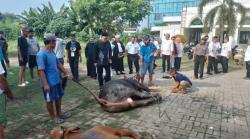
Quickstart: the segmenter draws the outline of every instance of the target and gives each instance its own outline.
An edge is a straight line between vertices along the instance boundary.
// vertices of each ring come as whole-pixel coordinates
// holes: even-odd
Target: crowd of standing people
[[[148,71],[148,86],[154,86],[153,77],[156,66],[156,60],[160,57],[162,61],[162,73],[169,73],[171,77],[175,80],[176,85],[172,89],[173,94],[181,91],[185,93],[188,88],[192,86],[192,82],[188,77],[181,73],[180,74],[184,45],[180,37],[168,34],[164,34],[164,38],[160,41],[149,35],[144,35],[140,41],[135,36],[131,36],[131,40],[125,45],[118,34],[110,39],[108,32],[102,32],[99,39],[92,37],[88,42],[85,48],[85,54],[87,65],[87,76],[93,79],[98,79],[99,86],[101,91],[104,84],[111,80],[111,73],[113,69],[117,75],[122,75],[126,73],[124,67],[124,59],[126,56],[130,75],[135,73],[137,80],[144,85],[144,78]],[[62,99],[67,80],[79,81],[79,63],[81,63],[81,52],[82,48],[80,43],[76,39],[76,34],[71,34],[68,42],[62,39],[59,32],[54,33],[49,33],[44,36],[44,48],[40,48],[39,41],[33,34],[33,29],[25,27],[21,29],[21,35],[17,41],[18,60],[20,69],[19,72],[18,86],[23,87],[30,83],[25,80],[25,72],[27,64],[30,71],[31,80],[35,80],[34,73],[34,68],[38,71],[41,87],[49,115],[52,121],[58,124],[62,123],[69,115],[62,112],[61,107]],[[218,36],[214,36],[210,42],[206,36],[200,39],[202,40],[193,48],[194,72],[194,79],[203,78],[204,68],[205,63],[207,63],[207,74],[209,75],[221,73],[220,72],[217,64],[221,64],[223,74],[228,72],[228,62],[232,52],[232,48],[227,35],[223,39],[223,43],[221,44]],[[6,102],[5,95],[12,100],[13,96],[6,79],[7,75],[7,69],[10,65],[8,54],[8,44],[4,37],[4,32],[0,31],[0,108],[0,138],[3,137],[3,128],[6,121],[5,107]],[[245,57],[247,73],[246,78],[250,80],[250,39],[245,53]],[[65,57],[70,66],[72,77],[64,67]],[[54,113],[54,105],[56,110]]]

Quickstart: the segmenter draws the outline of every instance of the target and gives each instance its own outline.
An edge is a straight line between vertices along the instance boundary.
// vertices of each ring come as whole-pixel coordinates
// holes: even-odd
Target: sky
[[[8,13],[21,14],[24,10],[28,10],[30,8],[42,7],[40,6],[43,4],[47,5],[48,3],[48,1],[50,1],[55,10],[58,11],[63,4],[66,3],[64,4],[68,5],[68,0],[0,0],[0,12],[3,13]]]

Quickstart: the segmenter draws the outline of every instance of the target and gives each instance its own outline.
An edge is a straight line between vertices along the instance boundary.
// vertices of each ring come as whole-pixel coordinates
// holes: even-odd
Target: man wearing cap
[[[73,76],[76,81],[79,79],[79,74],[78,69],[79,61],[81,58],[81,52],[80,54],[81,47],[79,42],[75,40],[77,39],[76,38],[75,34],[71,34],[70,37],[71,41],[69,41],[66,45],[67,55],[69,63],[71,70]]]
[[[191,88],[192,84],[191,80],[189,78],[182,74],[177,72],[175,69],[171,69],[169,73],[170,73],[170,74],[174,79],[176,85],[172,88],[171,92],[174,93],[180,92],[185,93],[187,93],[187,88]]]
[[[28,60],[28,46],[29,48],[28,44],[27,39],[26,40],[28,33],[28,28],[24,27],[21,31],[21,35],[18,39],[17,45],[18,49],[18,59],[20,68],[19,75],[19,81],[18,86],[20,87],[27,86],[25,85],[29,83],[27,82],[25,82],[25,71]]]
[[[97,77],[96,70],[96,66],[95,68],[94,63],[95,47],[94,49],[95,45],[95,41],[96,42],[95,38],[92,37],[92,39],[91,37],[85,48],[85,56],[87,60],[87,76],[89,76],[94,79],[98,78]]]
[[[149,35],[145,35],[143,38],[144,46],[143,44],[140,50],[140,78],[142,85],[144,81],[144,77],[147,71],[149,72],[149,80],[148,84],[149,86],[153,86],[153,81],[152,83],[153,77],[153,70],[154,58],[154,54],[157,50],[156,46],[152,43],[150,41],[150,37]]]
[[[103,70],[104,68],[106,73],[105,78],[105,82],[107,82],[111,80],[111,69],[110,67],[112,62],[111,57],[112,59],[112,52],[111,45],[108,39],[108,35],[109,36],[107,32],[103,32],[101,35],[101,36],[100,40],[95,43],[95,50],[94,61],[95,65],[97,68],[98,79],[99,83],[100,89],[102,89],[103,83]]]
[[[34,80],[34,77],[33,70],[36,66],[37,68],[36,57],[36,56],[39,50],[40,50],[40,46],[39,45],[38,40],[37,38],[33,36],[33,29],[28,29],[28,35],[27,39],[28,45],[28,62],[30,73],[31,79]]]
[[[194,76],[195,79],[198,79],[198,72],[199,74],[199,78],[202,79],[203,77],[204,65],[206,58],[208,54],[208,47],[206,43],[206,39],[204,37],[200,40],[202,41],[198,44],[196,46],[194,49]]]
[[[53,120],[57,125],[65,121],[63,119],[66,117],[62,114],[61,109],[61,99],[64,93],[61,84],[60,74],[59,70],[63,73],[65,77],[67,77],[71,81],[72,77],[68,75],[67,71],[65,70],[63,66],[57,59],[55,55],[54,51],[53,51],[56,45],[56,38],[54,34],[49,33],[45,35],[44,40],[45,48],[40,50],[37,55],[37,57],[38,71],[44,96],[44,98],[47,103],[47,109],[49,113],[51,120]],[[54,113],[53,102],[55,102],[56,110],[56,114]]]

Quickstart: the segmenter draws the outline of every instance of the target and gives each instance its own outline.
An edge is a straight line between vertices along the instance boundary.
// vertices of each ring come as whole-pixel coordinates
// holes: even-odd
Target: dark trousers
[[[174,64],[174,66],[176,70],[180,70],[181,61],[181,57],[175,57]]]
[[[133,73],[133,62],[136,69],[136,73],[139,73],[139,58],[138,54],[128,54],[128,60],[129,72],[132,73]]]
[[[209,56],[208,59],[207,73],[211,73],[211,72],[213,69],[215,73],[218,73],[217,60],[215,57]]]
[[[102,86],[103,86],[103,67],[105,69],[106,73],[105,78],[105,82],[107,82],[111,80],[111,73],[110,64],[108,65],[99,65],[97,66],[97,70],[99,85]]]
[[[199,55],[195,56],[194,61],[194,74],[195,78],[198,78],[198,72],[200,75],[199,77],[202,78],[203,76],[204,66],[205,60],[205,56],[197,56]]]
[[[228,71],[228,61],[227,57],[222,56],[222,60],[221,58],[222,62],[222,65],[223,73],[227,73]]]
[[[166,68],[166,60],[167,62],[167,71],[171,70],[170,69],[170,55],[162,55],[162,69],[163,67],[162,71],[165,72]]]
[[[95,67],[93,62],[89,60],[87,60],[87,76],[89,76],[93,78],[96,78],[97,77],[96,68],[97,67]]]
[[[1,62],[2,66],[5,71],[4,76],[7,77],[7,69],[5,63],[4,59],[3,61],[2,59]]]
[[[60,73],[61,77],[62,85],[63,91],[65,89],[67,82],[67,77],[63,77],[62,74],[62,72],[60,72],[61,74]],[[62,58],[58,58],[58,60],[63,66],[64,64],[64,59]]]
[[[246,76],[248,78],[250,78],[250,61],[247,61],[246,63],[246,67],[247,71]]]
[[[75,80],[78,80],[79,78],[78,66],[79,64],[79,57],[73,57],[75,58],[71,58],[69,59],[69,63],[71,70],[72,74]]]

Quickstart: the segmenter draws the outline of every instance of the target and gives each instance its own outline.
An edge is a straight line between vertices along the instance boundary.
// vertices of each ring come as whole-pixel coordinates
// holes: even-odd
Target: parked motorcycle
[[[191,59],[189,60],[193,59],[193,49],[195,46],[195,44],[191,42],[192,43],[187,44],[183,49],[183,52],[187,54],[188,59]]]

